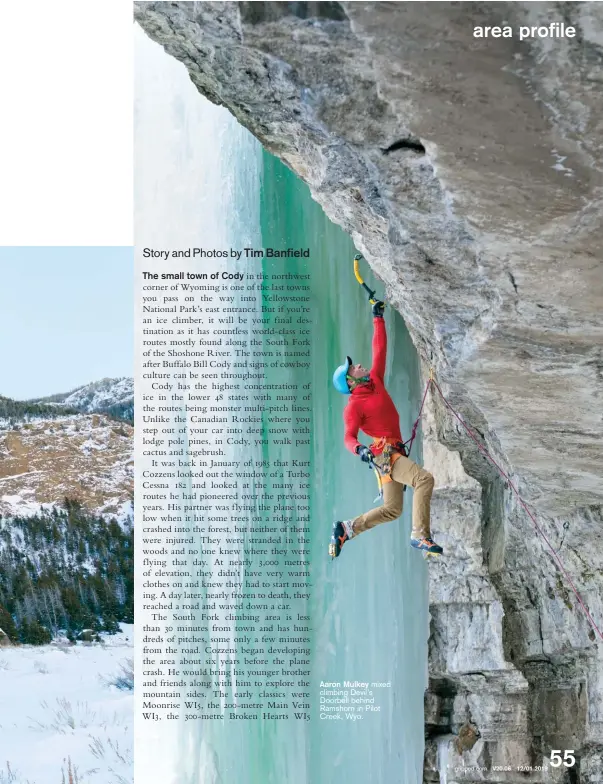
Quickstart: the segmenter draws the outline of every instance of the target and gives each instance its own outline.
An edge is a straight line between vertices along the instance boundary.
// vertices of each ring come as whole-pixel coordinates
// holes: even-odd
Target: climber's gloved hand
[[[364,445],[360,445],[356,448],[356,452],[360,458],[363,462],[370,463],[374,459],[374,455],[368,447]]]
[[[372,313],[374,317],[383,318],[384,313],[385,303],[381,301],[376,301],[372,306]]]

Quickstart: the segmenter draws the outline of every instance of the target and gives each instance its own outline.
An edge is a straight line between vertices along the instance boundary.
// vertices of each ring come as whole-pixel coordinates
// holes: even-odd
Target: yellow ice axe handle
[[[375,291],[371,290],[368,286],[363,280],[360,274],[359,267],[359,261],[361,257],[358,253],[354,258],[354,273],[356,278],[358,282],[367,292],[369,296],[369,302],[373,305],[377,301],[375,297]]]

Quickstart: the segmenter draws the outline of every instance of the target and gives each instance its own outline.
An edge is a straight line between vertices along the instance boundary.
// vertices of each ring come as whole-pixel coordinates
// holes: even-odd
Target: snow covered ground
[[[0,649],[0,784],[90,784],[130,784],[133,780],[133,692],[115,687],[112,682],[130,668],[133,657],[133,626],[122,624],[122,633],[115,635],[102,635],[103,643],[66,646],[53,644],[39,647],[27,646]],[[70,759],[72,770],[72,780],[67,773]]]

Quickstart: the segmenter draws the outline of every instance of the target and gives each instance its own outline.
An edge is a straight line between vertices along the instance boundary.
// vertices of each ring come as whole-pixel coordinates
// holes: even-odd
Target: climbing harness
[[[391,476],[393,465],[400,456],[408,456],[404,443],[396,439],[392,439],[383,437],[373,442],[369,447],[372,453],[378,460],[371,459],[368,466],[375,471],[379,492],[373,502],[383,501],[383,485],[394,480]],[[406,485],[403,485],[403,491],[406,491]]]

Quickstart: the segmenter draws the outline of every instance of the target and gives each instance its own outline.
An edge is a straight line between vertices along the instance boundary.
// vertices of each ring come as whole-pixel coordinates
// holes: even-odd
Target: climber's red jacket
[[[370,381],[353,389],[343,413],[344,419],[344,444],[352,453],[360,443],[357,437],[360,429],[368,435],[376,439],[384,437],[402,440],[399,422],[399,415],[393,402],[384,385],[384,377],[386,361],[387,339],[384,318],[377,317],[373,319],[374,329],[372,344],[372,367],[370,371]]]

